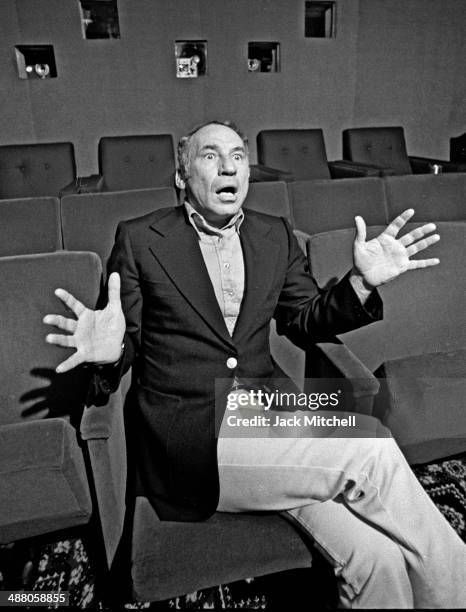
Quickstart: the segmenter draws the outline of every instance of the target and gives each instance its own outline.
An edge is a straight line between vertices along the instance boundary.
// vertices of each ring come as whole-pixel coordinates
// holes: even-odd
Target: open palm
[[[87,308],[71,294],[62,289],[57,289],[55,293],[75,315],[76,319],[67,318],[60,315],[46,315],[43,322],[55,326],[70,333],[68,335],[60,334],[48,334],[45,340],[49,343],[66,347],[73,347],[77,350],[56,368],[57,373],[65,372],[84,362],[102,364],[115,362],[120,358],[122,341],[125,331],[125,322],[120,299],[120,277],[116,272],[109,276],[108,291],[108,304],[104,309],[94,311]]]
[[[431,223],[426,224],[409,232],[400,238],[396,238],[399,232],[413,215],[415,210],[409,209],[394,219],[380,235],[373,239],[366,242],[366,226],[362,217],[356,217],[356,236],[353,247],[354,268],[363,278],[367,285],[374,287],[387,283],[406,271],[436,265],[440,261],[436,258],[417,260],[410,260],[411,256],[425,249],[440,239],[439,234],[431,234],[436,228],[435,224]]]

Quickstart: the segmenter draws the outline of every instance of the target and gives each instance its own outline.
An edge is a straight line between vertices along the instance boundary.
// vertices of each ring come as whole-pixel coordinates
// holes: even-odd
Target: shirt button
[[[228,262],[226,262],[223,264],[225,269],[229,269],[230,267],[230,263]]]
[[[226,364],[229,369],[235,369],[238,363],[236,358],[234,357],[229,357],[226,362]]]

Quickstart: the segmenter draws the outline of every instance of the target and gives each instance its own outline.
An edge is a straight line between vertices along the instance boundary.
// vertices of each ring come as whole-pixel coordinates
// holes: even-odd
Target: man
[[[203,520],[215,511],[282,510],[306,530],[333,564],[340,583],[340,600],[344,607],[458,607],[465,604],[465,546],[425,494],[391,438],[287,437],[234,438],[223,436],[216,440],[215,411],[229,389],[245,386],[248,380],[270,381],[279,375],[271,358],[268,341],[269,321],[275,316],[279,330],[302,347],[376,320],[381,317],[381,301],[375,288],[408,270],[438,264],[436,259],[410,261],[410,257],[439,240],[431,223],[397,238],[397,234],[413,214],[412,209],[399,216],[376,238],[366,243],[364,219],[357,217],[353,269],[330,291],[318,291],[289,225],[284,220],[241,209],[248,190],[249,167],[247,142],[233,125],[211,122],[196,129],[180,141],[177,186],[187,192],[185,206],[160,211],[120,224],[109,265],[108,305],[102,310],[90,311],[62,288],[55,292],[76,315],[76,321],[48,314],[44,321],[67,331],[70,335],[48,334],[47,342],[76,348],[76,352],[56,368],[59,373],[86,362],[98,365],[94,379],[94,392],[108,394],[116,388],[123,372],[132,364],[135,400],[133,422],[138,438],[138,469],[143,490],[163,520]],[[366,419],[376,435],[389,436],[374,419]],[[219,392],[214,383],[227,380]]]

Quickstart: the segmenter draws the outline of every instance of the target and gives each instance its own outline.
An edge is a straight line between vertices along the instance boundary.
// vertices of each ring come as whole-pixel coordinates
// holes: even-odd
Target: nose
[[[233,160],[228,156],[221,156],[219,163],[219,174],[224,175],[231,176],[236,174],[236,167]]]

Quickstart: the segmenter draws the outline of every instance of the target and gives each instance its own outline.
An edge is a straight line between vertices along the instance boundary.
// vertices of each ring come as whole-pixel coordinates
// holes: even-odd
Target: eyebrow
[[[219,147],[217,145],[213,144],[205,144],[199,151],[200,154],[206,150],[213,149],[211,150],[219,151]],[[239,145],[231,149],[232,154],[234,152],[243,152],[245,153],[246,151],[245,147],[241,145]]]

